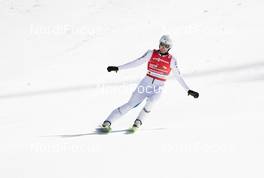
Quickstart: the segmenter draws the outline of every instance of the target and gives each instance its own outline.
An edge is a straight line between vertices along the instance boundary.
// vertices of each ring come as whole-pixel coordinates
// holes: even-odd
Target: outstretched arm
[[[190,90],[190,89],[186,83],[185,82],[183,78],[180,73],[180,70],[179,70],[176,58],[173,57],[171,63],[171,69],[172,69],[174,73],[176,78],[181,85],[185,90],[186,91],[188,92],[188,95],[192,95],[194,98],[198,98],[199,97],[199,93],[192,90]]]
[[[150,59],[152,55],[153,51],[152,50],[148,50],[143,56],[137,59],[122,65],[118,66],[108,66],[107,70],[109,71],[107,72],[115,71],[117,72],[118,70],[122,70],[136,67],[144,63]]]
[[[118,66],[119,71],[120,70],[132,68],[136,67],[143,64],[151,58],[153,52],[152,50],[148,50],[144,55],[137,59],[122,65]]]
[[[183,78],[180,73],[180,71],[178,67],[178,65],[176,60],[177,59],[173,57],[171,63],[171,68],[174,73],[175,76],[177,80],[185,90],[186,91],[190,90],[188,86],[185,82]]]

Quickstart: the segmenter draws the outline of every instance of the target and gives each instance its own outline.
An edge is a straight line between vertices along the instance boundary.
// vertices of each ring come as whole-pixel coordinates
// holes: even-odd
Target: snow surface
[[[184,178],[263,177],[264,155],[263,105],[264,77],[264,10],[264,0],[188,0],[184,1],[174,0],[153,1],[149,0],[134,1],[120,0],[0,0],[0,7],[0,129],[0,177],[9,178],[34,178],[141,177],[155,177],[159,178],[178,177]],[[105,68],[109,65],[120,65],[141,56],[146,50],[157,48],[159,37],[164,34],[170,34],[175,44],[171,52],[177,57],[181,71],[190,88],[200,92],[200,99],[195,99],[187,95],[175,80],[171,78],[167,83],[167,89],[138,133],[131,135],[127,135],[120,131],[130,126],[143,105],[131,111],[113,125],[114,133],[107,135],[95,135],[94,130],[108,115],[113,109],[127,101],[138,82],[146,73],[145,66],[117,73],[108,73]]]

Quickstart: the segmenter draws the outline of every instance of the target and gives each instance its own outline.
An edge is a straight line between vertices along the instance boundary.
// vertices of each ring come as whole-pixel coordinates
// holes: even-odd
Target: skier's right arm
[[[119,70],[127,69],[136,67],[144,63],[150,59],[152,55],[153,51],[152,50],[148,50],[143,56],[137,59],[122,65],[118,66],[108,66],[107,70],[109,71],[107,72],[115,71],[117,72]]]

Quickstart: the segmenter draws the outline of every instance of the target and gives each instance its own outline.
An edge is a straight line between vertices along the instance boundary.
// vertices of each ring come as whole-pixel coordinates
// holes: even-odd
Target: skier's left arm
[[[190,90],[190,89],[184,80],[180,73],[180,70],[179,70],[176,58],[172,57],[171,66],[170,66],[177,80],[185,90],[188,94],[188,95],[192,95],[194,98],[198,98],[199,97],[199,93],[192,90]]]

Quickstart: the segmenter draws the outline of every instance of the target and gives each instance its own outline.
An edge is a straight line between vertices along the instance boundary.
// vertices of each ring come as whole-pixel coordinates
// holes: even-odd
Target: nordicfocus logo
[[[142,94],[145,93],[150,94],[157,93],[155,94],[162,92],[160,91],[164,91],[164,90],[163,86],[150,86],[152,85],[147,86],[139,85],[137,89],[138,93]]]

